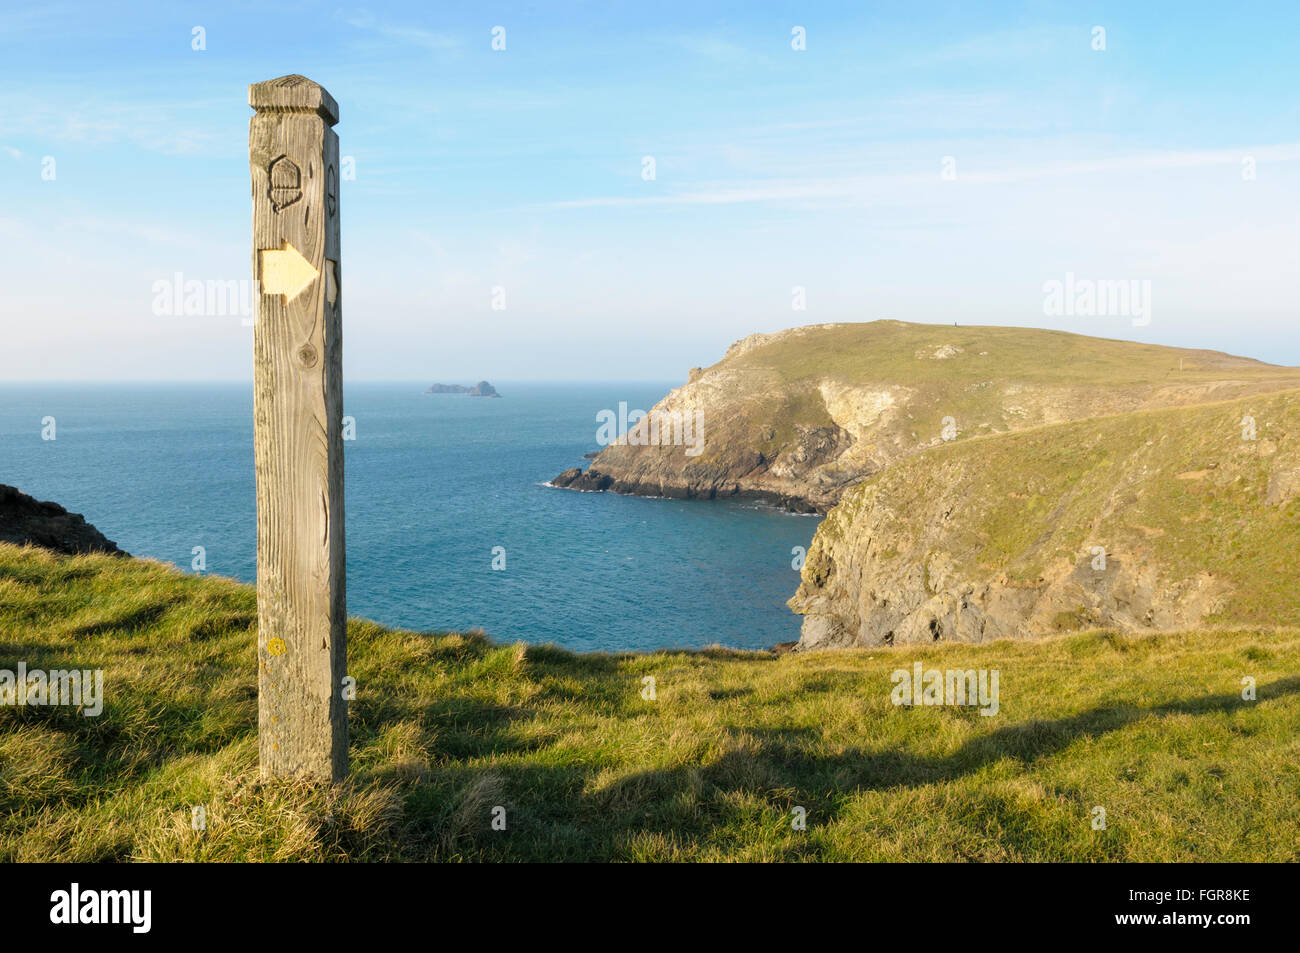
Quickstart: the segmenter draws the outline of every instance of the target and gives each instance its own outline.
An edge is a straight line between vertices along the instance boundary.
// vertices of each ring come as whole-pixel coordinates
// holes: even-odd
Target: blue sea
[[[345,443],[348,613],[415,630],[483,630],[495,640],[558,644],[571,649],[617,651],[713,645],[755,649],[798,638],[799,620],[784,605],[799,583],[791,549],[809,544],[818,521],[750,503],[649,499],[550,488],[544,483],[595,449],[596,413],[624,402],[647,410],[674,385],[495,383],[502,399],[423,394],[428,383],[346,384],[344,414],[356,419],[355,439]],[[256,538],[251,385],[0,384],[0,481],[78,513],[133,555],[163,560],[191,573],[194,547],[205,550],[206,572],[254,583]],[[45,417],[54,417],[56,440],[41,439]],[[505,570],[492,569],[494,547],[505,547]]]

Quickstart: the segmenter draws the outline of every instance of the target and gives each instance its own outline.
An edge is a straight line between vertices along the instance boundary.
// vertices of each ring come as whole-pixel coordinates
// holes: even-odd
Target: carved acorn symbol
[[[288,155],[282,155],[272,161],[268,169],[270,183],[269,194],[274,210],[278,213],[302,199],[301,172],[299,167]]]

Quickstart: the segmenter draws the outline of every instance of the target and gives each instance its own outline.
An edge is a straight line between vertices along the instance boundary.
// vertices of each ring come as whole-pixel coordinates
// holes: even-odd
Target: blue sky
[[[751,3],[315,4],[135,4],[128,13],[97,3],[6,4],[0,14],[0,256],[7,274],[0,302],[0,379],[250,379],[252,331],[236,317],[155,315],[153,282],[172,278],[223,281],[250,277],[246,85],[295,71],[324,84],[340,103],[341,153],[355,157],[356,177],[342,186],[345,375],[354,380],[678,379],[743,335],[802,324],[880,319],[1037,326],[1230,351],[1300,365],[1300,4],[1096,3]],[[1043,284],[1071,273],[1083,279],[1150,281],[1150,324],[1113,316],[1045,316]],[[505,27],[506,50],[491,49],[494,26]],[[805,28],[806,50],[791,49],[793,27]],[[793,287],[805,288],[806,310],[792,309]],[[505,288],[505,311],[491,308],[494,287]],[[643,157],[655,157],[655,179],[643,179]],[[203,27],[206,49],[192,49],[194,27]],[[1094,50],[1094,27],[1105,28],[1105,50]],[[55,178],[41,178],[46,156],[55,159]]]

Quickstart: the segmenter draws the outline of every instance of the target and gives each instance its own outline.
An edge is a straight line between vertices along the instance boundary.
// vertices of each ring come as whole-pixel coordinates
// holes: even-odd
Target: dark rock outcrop
[[[563,472],[552,480],[552,486],[587,491],[601,491],[610,489],[613,484],[613,478],[592,469],[584,472],[581,468],[575,467]]]
[[[21,545],[28,544],[70,555],[94,553],[127,556],[114,542],[108,539],[80,515],[67,512],[62,506],[51,502],[40,502],[11,486],[0,485],[0,541]]]
[[[585,471],[574,466],[552,479],[551,486],[590,492],[612,491],[619,494],[673,499],[718,499],[727,498],[765,503],[793,513],[813,515],[824,512],[823,506],[797,495],[730,485],[720,490],[716,485],[708,484],[683,486],[673,482],[628,481],[592,467]]]

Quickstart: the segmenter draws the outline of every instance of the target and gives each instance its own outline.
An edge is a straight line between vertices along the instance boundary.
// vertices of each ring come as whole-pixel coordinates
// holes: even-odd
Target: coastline
[[[757,502],[794,515],[823,517],[838,501],[838,494],[833,498],[813,497],[738,484],[730,488],[717,484],[690,484],[683,481],[663,481],[654,484],[643,481],[627,480],[590,467],[585,471],[578,467],[572,467],[543,484],[553,488],[574,490],[582,492],[610,492],[619,495],[659,499],[692,500],[732,500]]]

